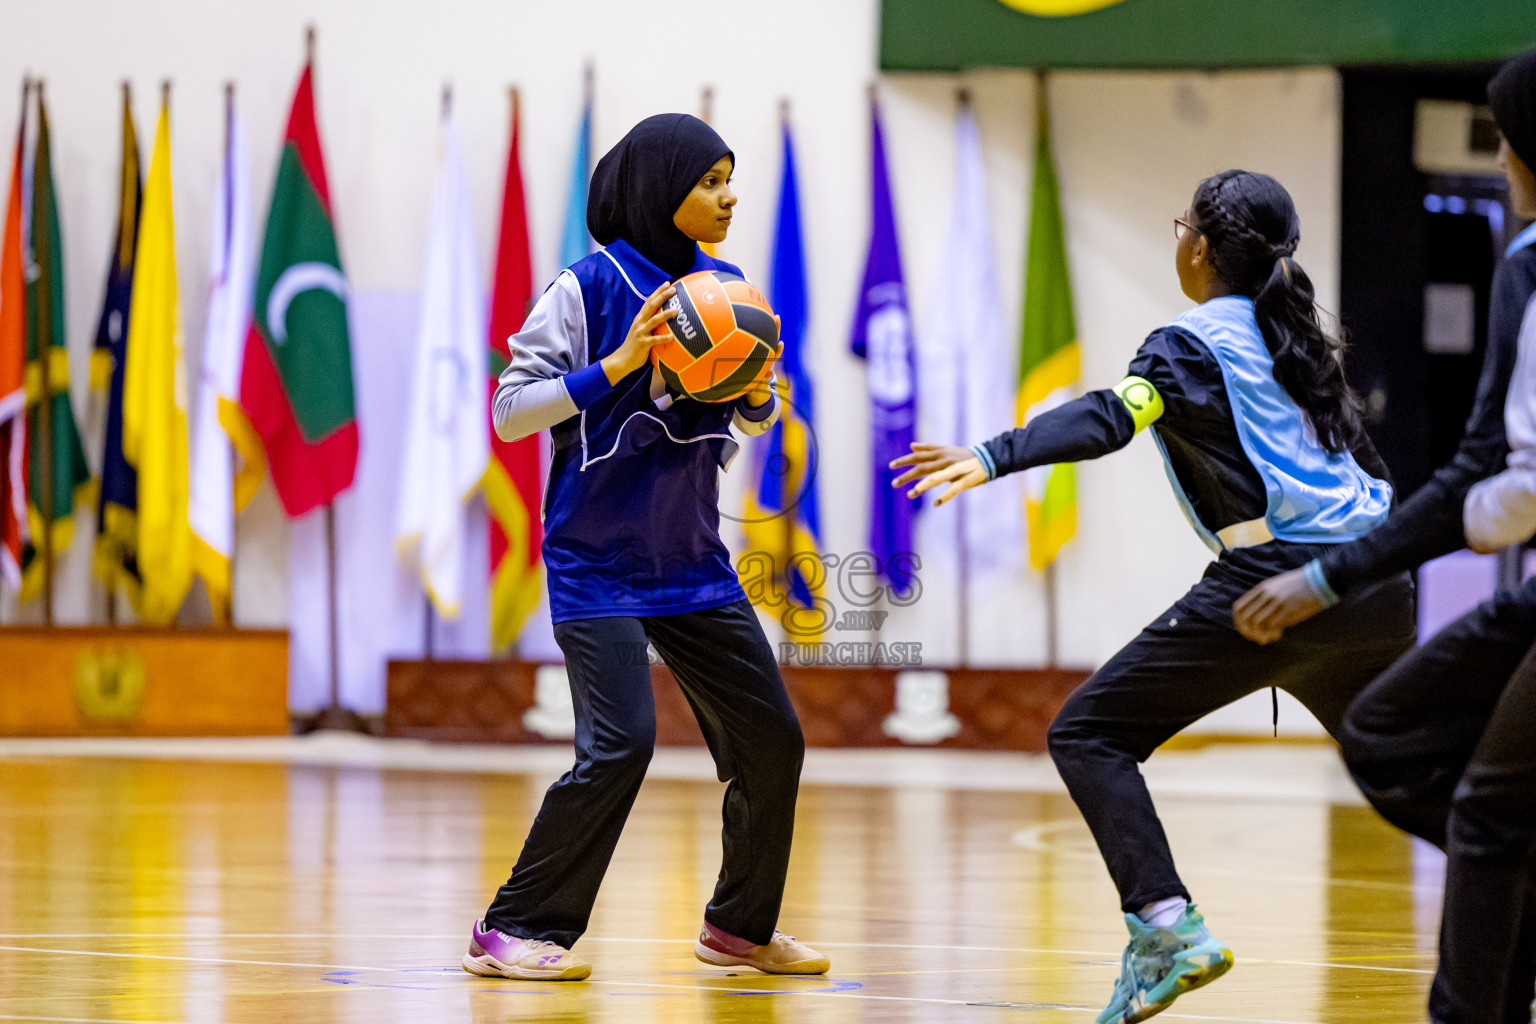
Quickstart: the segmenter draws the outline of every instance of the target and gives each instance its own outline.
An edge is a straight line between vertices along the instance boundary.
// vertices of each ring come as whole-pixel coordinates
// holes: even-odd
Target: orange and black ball
[[[741,396],[770,376],[779,333],[779,323],[762,292],[740,277],[721,271],[698,271],[675,281],[675,293],[665,306],[678,312],[655,332],[670,335],[671,340],[651,348],[651,359],[672,389],[702,401],[723,402]]]

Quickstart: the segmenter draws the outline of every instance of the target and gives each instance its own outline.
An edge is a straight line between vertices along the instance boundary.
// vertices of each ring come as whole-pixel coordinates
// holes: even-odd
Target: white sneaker
[[[591,975],[591,967],[588,962],[554,942],[519,938],[489,927],[482,921],[477,921],[473,927],[469,949],[462,961],[462,967],[466,972],[479,976],[498,976],[528,980],[584,980]]]
[[[756,945],[726,933],[705,922],[695,949],[696,959],[717,966],[749,966],[766,973],[796,975],[817,975],[826,973],[830,968],[830,958],[776,929],[767,945]]]

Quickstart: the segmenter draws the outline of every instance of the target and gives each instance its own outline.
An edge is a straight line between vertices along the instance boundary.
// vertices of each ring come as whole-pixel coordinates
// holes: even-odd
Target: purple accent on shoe
[[[705,920],[704,925],[705,932],[708,938],[706,944],[711,946],[722,952],[739,957],[746,957],[750,955],[757,945],[747,940],[730,935]]]
[[[516,958],[510,952],[510,947],[516,939],[496,929],[488,927],[483,920],[475,923],[472,930],[470,955],[478,957],[489,954],[502,963],[512,963]]]

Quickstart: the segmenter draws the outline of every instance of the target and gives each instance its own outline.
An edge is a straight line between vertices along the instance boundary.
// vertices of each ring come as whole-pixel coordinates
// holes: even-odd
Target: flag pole
[[[435,609],[431,596],[423,585],[423,632],[422,643],[424,659],[429,662],[434,660]],[[441,118],[445,125],[451,113],[453,94],[452,82],[445,82],[441,95]],[[514,90],[513,102],[516,103],[516,95]]]
[[[109,577],[105,583],[106,595],[106,619],[108,627],[114,627],[118,626],[117,603],[118,580],[115,571]],[[125,78],[121,83],[122,98],[125,114],[131,110],[131,82]],[[110,385],[107,398],[108,414],[110,416]],[[127,324],[122,324],[122,330],[126,332]],[[105,465],[106,455],[104,451],[103,465]]]
[[[49,347],[38,352],[40,371],[40,394],[38,406],[39,449],[42,454],[40,461],[42,537],[35,539],[42,562],[43,574],[44,623],[49,626],[54,625],[53,604],[53,571],[52,528],[54,513],[53,493],[52,388],[50,377],[51,341]],[[43,123],[45,94],[44,79],[39,78],[33,83],[37,96],[40,138]],[[41,309],[36,316],[36,323],[42,324],[51,322],[51,310]],[[36,225],[34,228],[31,248],[34,258],[36,251]]]
[[[968,541],[967,516],[968,504],[958,503],[956,507],[956,525],[958,556],[958,661],[961,668],[969,667],[970,643],[970,562]],[[957,91],[957,104],[962,110],[970,108],[972,100],[970,89],[963,87]]]
[[[1059,616],[1055,556],[1043,569],[1046,624],[1046,649],[1047,667],[1054,669],[1059,665]],[[1037,138],[1050,130],[1047,70],[1038,66],[1034,71],[1036,83],[1036,116]]]
[[[234,580],[235,558],[237,552],[238,518],[234,514],[234,504],[233,495],[234,485],[232,476],[231,483],[231,499],[232,519],[229,539],[230,547],[229,558],[230,570],[228,591],[223,612],[225,629],[234,629]],[[225,144],[224,151],[228,163],[232,150],[235,95],[235,81],[227,80],[224,87],[225,107]],[[232,199],[232,184],[226,191],[226,196]],[[233,444],[231,440],[224,441],[232,450]]]
[[[700,119],[707,124],[712,122],[714,92],[713,86],[709,85],[705,85],[702,90],[701,101],[701,110]]]
[[[873,80],[867,84],[866,97],[872,124],[876,122],[878,115],[878,98],[877,85]],[[881,624],[889,615],[891,610],[887,587],[882,586],[879,591],[879,595],[874,607],[877,612],[885,612],[880,618]],[[883,568],[887,582],[892,590],[895,586],[890,565],[886,564]],[[872,135],[870,158],[872,162],[874,157]],[[871,535],[871,550],[875,547]]]
[[[327,729],[368,733],[367,725],[358,713],[341,705],[339,693],[338,586],[337,553],[335,535],[335,505],[333,497],[325,506],[325,523],[327,558],[327,584],[329,704],[312,718],[308,724],[308,731]],[[313,72],[316,41],[316,32],[314,24],[306,25],[305,36],[306,66]]]
[[[337,554],[335,536],[335,512],[333,499],[325,508],[325,521],[327,556],[327,591],[329,647],[328,653],[329,681],[329,704],[314,717],[309,726],[310,730],[328,729],[358,732],[368,732],[367,725],[358,713],[341,705],[339,694],[339,672]]]

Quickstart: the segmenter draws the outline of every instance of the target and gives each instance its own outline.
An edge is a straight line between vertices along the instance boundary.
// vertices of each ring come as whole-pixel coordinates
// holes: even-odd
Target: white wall
[[[596,61],[595,147],[600,154],[639,118],[663,109],[698,110],[700,87],[715,86],[715,124],[737,153],[738,218],[721,255],[764,276],[778,173],[777,102],[792,100],[812,289],[811,359],[820,387],[825,545],[840,553],[865,546],[867,430],[861,368],[845,347],[866,238],[868,205],[865,87],[875,76],[878,3],[730,0],[699,9],[620,0],[551,3],[444,0],[434,4],[278,0],[244,5],[56,0],[48,4],[7,4],[0,44],[0,83],[17,83],[24,70],[47,77],[65,241],[68,317],[77,405],[85,413],[85,358],[95,324],[113,221],[118,153],[118,81],[130,78],[146,158],[161,77],[173,79],[173,143],[178,247],[188,348],[195,359],[203,323],[211,189],[221,147],[222,82],[234,79],[251,143],[258,216],[263,216],[307,20],[318,24],[317,99],[344,261],[358,293],[413,292],[420,276],[440,86],[451,78],[488,269],[506,144],[506,85],[524,90],[524,161],[538,274],[553,275],[584,59]],[[1145,334],[1185,306],[1171,269],[1172,224],[1202,176],[1235,165],[1272,172],[1292,189],[1303,219],[1302,257],[1329,307],[1336,298],[1339,104],[1334,73],[1318,71],[1217,74],[1062,73],[1052,77],[1055,134],[1087,387],[1113,384]],[[963,76],[895,76],[881,80],[906,274],[919,327],[947,289],[938,262],[949,217],[955,87],[962,82],[973,90],[986,154],[999,271],[1009,322],[1017,324],[1033,134],[1034,80],[1027,72],[988,72]],[[1061,660],[1097,665],[1196,580],[1207,556],[1177,512],[1152,443],[1141,437],[1123,454],[1081,468],[1079,536],[1060,561]],[[1030,665],[1044,660],[1042,586],[1023,571],[979,582],[972,605],[974,661]],[[268,491],[240,522],[236,601],[242,620],[255,625],[287,622],[287,527]],[[917,608],[892,620],[882,638],[924,640],[930,660],[945,661],[956,649],[952,591],[937,585]],[[85,622],[100,615],[82,543],[62,567],[60,620]],[[15,104],[0,103],[0,132],[10,132]],[[7,622],[36,615],[4,604]]]

